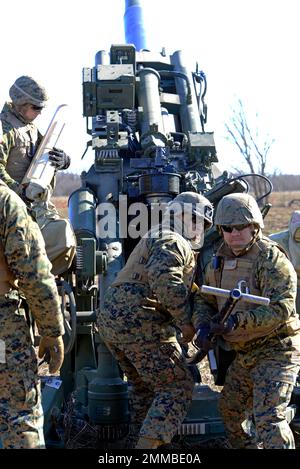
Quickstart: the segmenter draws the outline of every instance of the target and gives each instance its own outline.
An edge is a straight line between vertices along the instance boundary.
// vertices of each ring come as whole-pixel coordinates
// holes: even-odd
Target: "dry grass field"
[[[52,201],[56,207],[59,213],[62,217],[68,217],[68,197],[64,196],[60,197],[54,197],[53,196]]]
[[[287,192],[273,192],[270,197],[270,203],[273,205],[265,219],[265,229],[264,231],[266,235],[287,229],[290,217],[294,210],[300,210],[300,189],[299,191]],[[68,197],[54,197],[53,201],[62,217],[68,217],[68,212],[67,207]]]
[[[295,191],[291,192],[285,191],[287,192],[273,192],[270,197],[270,203],[273,205],[265,219],[265,229],[264,231],[266,235],[287,229],[288,225],[292,212],[296,210],[300,210],[300,191]]]

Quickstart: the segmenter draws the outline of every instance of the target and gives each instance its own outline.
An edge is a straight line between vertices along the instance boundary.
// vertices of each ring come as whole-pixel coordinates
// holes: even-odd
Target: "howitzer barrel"
[[[209,286],[205,285],[202,285],[200,291],[205,294],[209,294],[213,295],[227,298],[232,295],[235,291],[240,292],[240,299],[244,301],[266,306],[270,304],[270,299],[268,298],[254,295],[241,292],[240,291],[239,289],[228,290]]]
[[[125,39],[127,44],[134,44],[137,50],[145,49],[147,48],[146,41],[146,35],[143,18],[142,8],[139,0],[125,0],[124,28],[125,30]]]

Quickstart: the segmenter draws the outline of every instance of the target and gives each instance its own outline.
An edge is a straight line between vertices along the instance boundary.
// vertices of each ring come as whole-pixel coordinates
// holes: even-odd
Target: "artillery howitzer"
[[[130,417],[128,402],[128,385],[121,375],[118,365],[100,339],[96,324],[96,310],[103,307],[104,294],[124,264],[143,231],[136,229],[141,220],[137,215],[135,203],[142,203],[146,208],[142,222],[151,222],[152,207],[171,201],[181,191],[194,191],[202,193],[215,204],[227,193],[248,191],[248,186],[244,177],[230,178],[226,172],[222,173],[217,166],[218,159],[212,132],[205,132],[207,113],[205,98],[207,84],[205,74],[197,68],[193,73],[187,68],[183,52],[178,50],[168,57],[164,51],[158,53],[147,51],[140,2],[136,0],[126,0],[125,17],[126,44],[112,45],[109,54],[102,50],[96,53],[94,68],[83,68],[83,113],[86,118],[87,132],[92,138],[87,144],[95,153],[94,165],[81,175],[81,187],[69,196],[69,215],[77,240],[76,263],[65,276],[60,286],[62,297],[67,293],[70,299],[65,304],[67,331],[65,335],[67,350],[60,376],[44,385],[43,400],[45,415],[45,433],[48,446],[56,445],[54,437],[59,429],[60,409],[63,401],[70,403],[64,409],[67,438],[76,445],[77,434],[85,428],[90,428],[96,443],[106,445],[119,440],[126,434]],[[192,407],[178,434],[220,434],[222,427],[216,408],[217,395],[198,383]],[[200,265],[205,266],[219,240],[219,234],[212,228],[207,234]]]

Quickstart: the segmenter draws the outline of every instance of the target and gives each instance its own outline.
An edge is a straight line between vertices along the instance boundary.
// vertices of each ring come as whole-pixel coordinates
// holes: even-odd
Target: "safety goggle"
[[[43,109],[43,107],[38,106],[31,104],[31,108],[35,111],[42,111]]]
[[[240,232],[241,231],[250,226],[249,222],[248,224],[243,224],[231,226],[225,225],[221,225],[221,229],[225,232],[228,233],[232,233],[232,232],[234,229]]]

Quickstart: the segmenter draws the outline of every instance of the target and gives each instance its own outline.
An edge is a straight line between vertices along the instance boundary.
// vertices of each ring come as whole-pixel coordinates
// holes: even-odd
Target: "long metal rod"
[[[125,30],[125,40],[127,44],[134,44],[138,52],[142,49],[147,49],[146,33],[144,25],[143,13],[141,4],[140,0],[125,0],[124,28]]]

